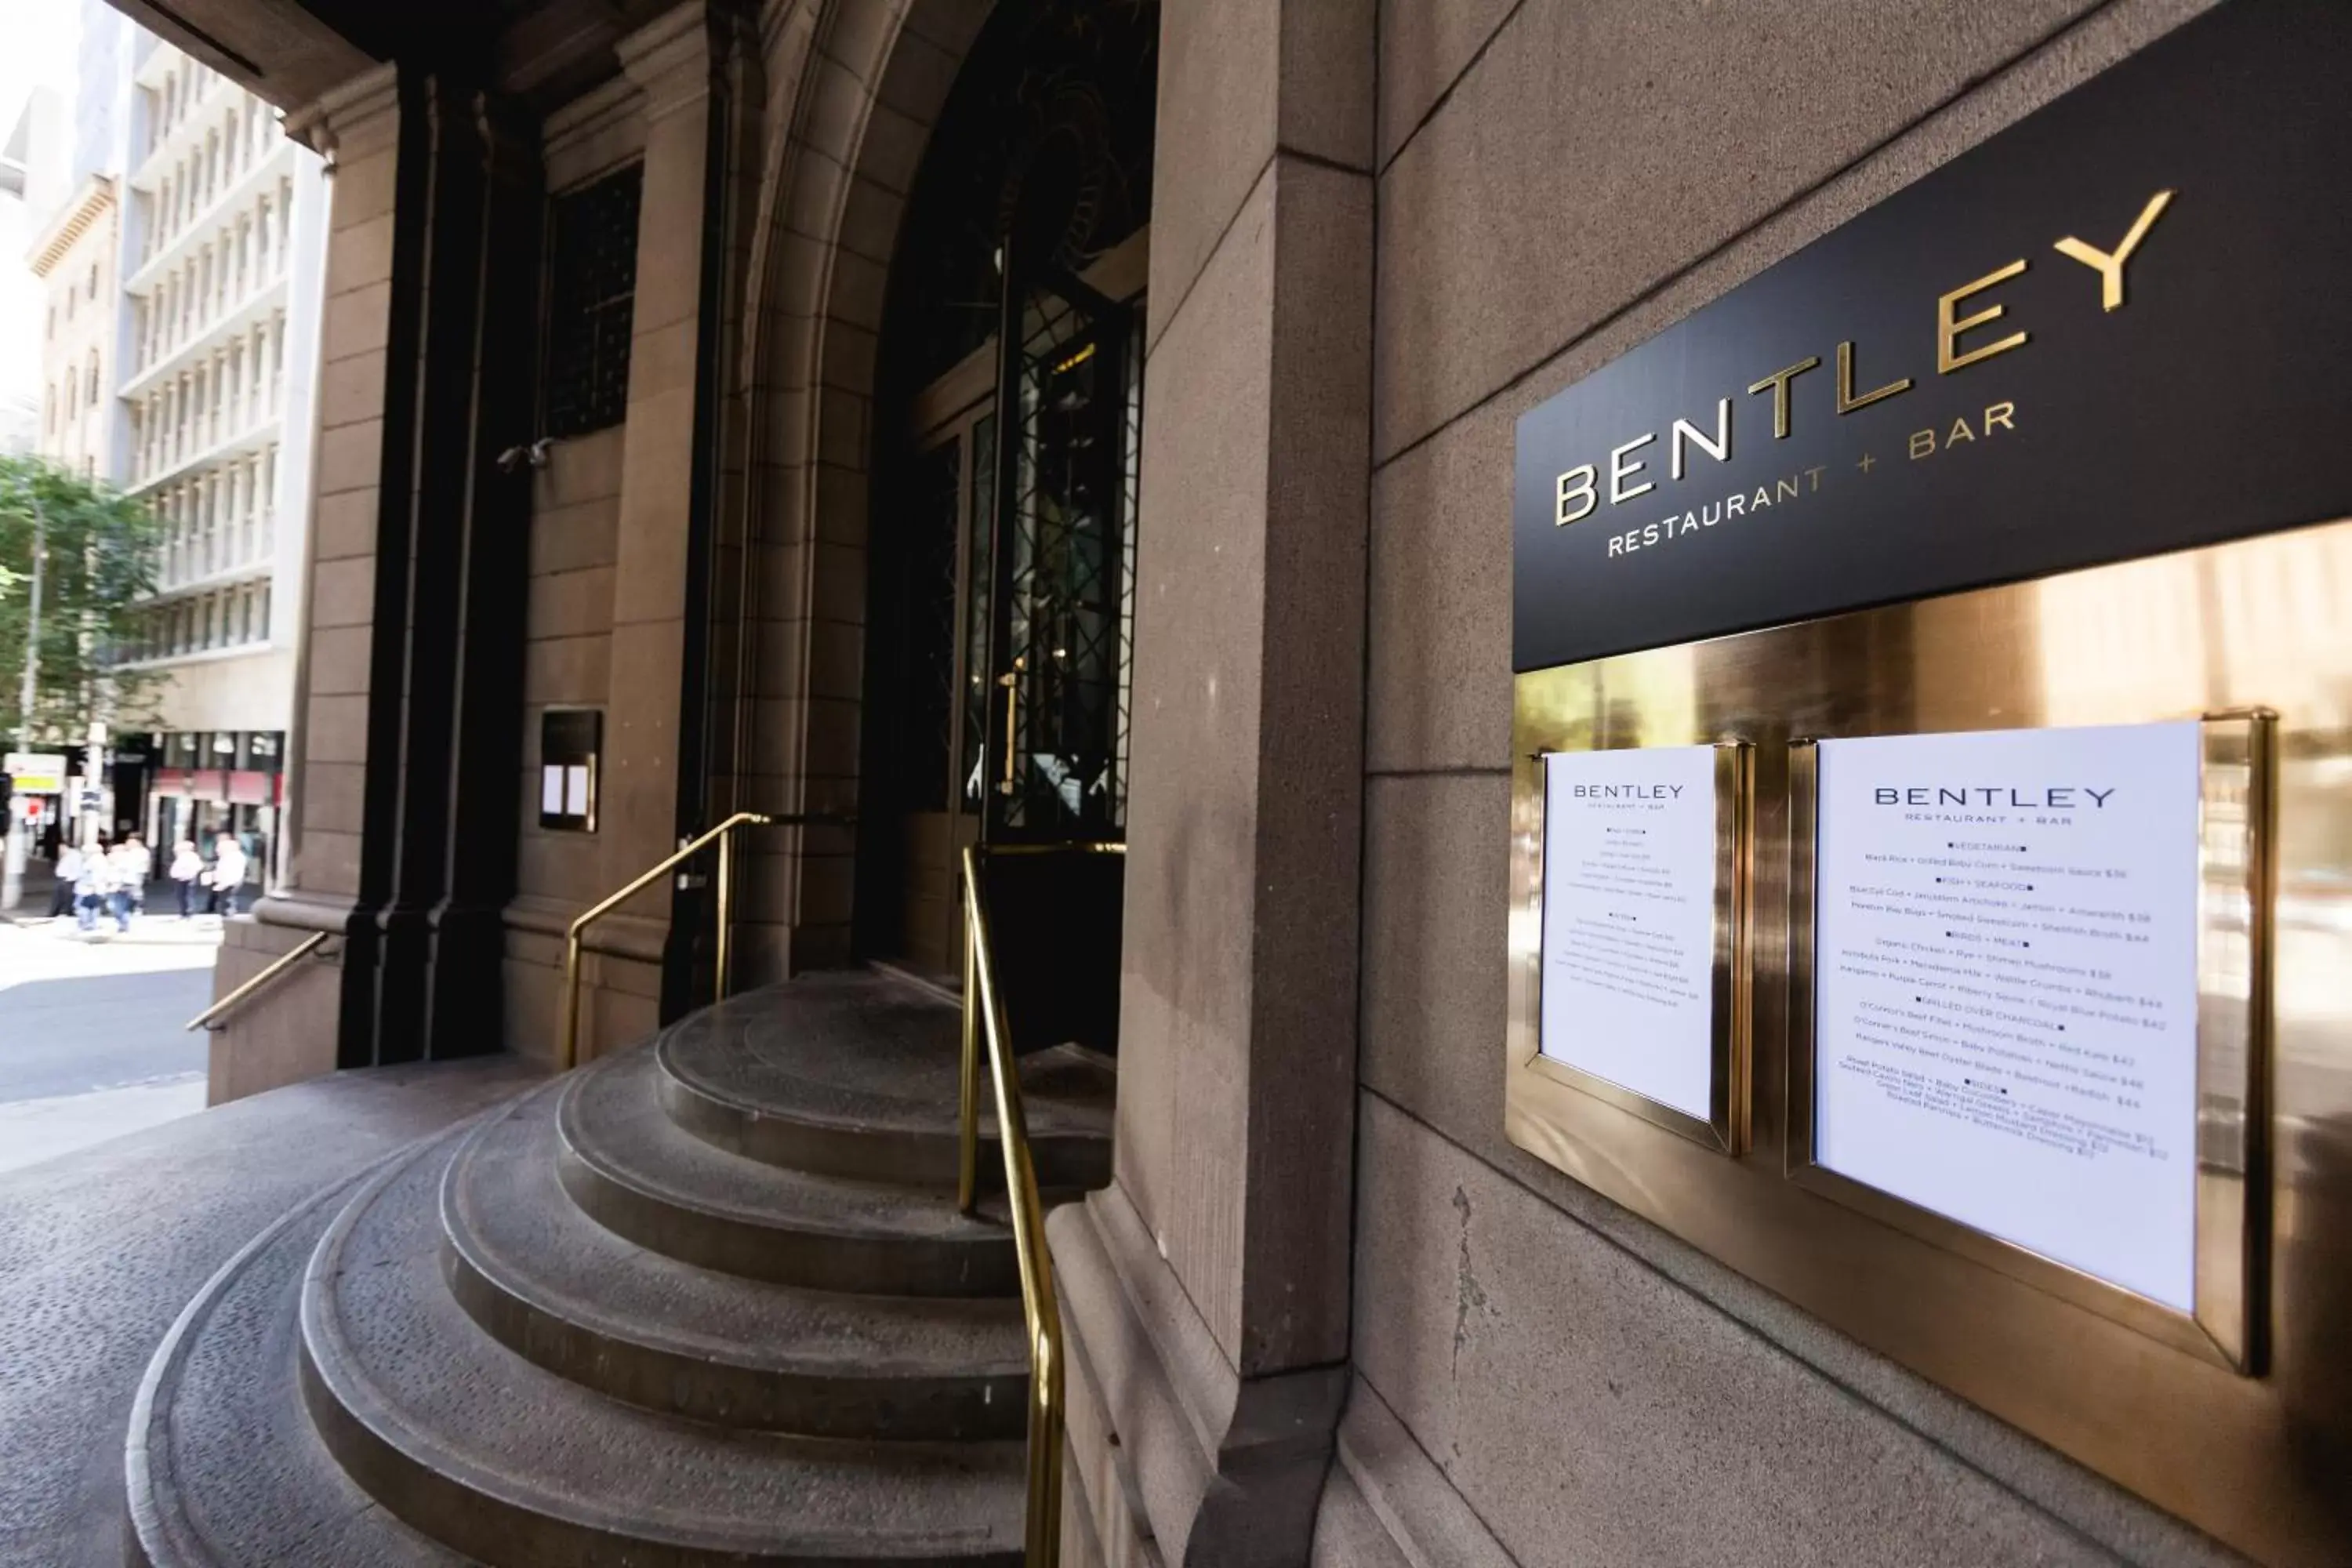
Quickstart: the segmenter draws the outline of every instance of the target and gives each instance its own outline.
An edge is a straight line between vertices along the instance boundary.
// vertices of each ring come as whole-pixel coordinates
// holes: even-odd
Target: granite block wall
[[[1381,6],[1372,499],[1368,568],[1361,1020],[1351,1400],[1316,1540],[1318,1563],[2200,1563],[2236,1561],[2208,1539],[1836,1333],[1511,1145],[1503,1135],[1511,463],[1517,415],[2202,9],[2200,1],[1792,0],[1729,6],[1696,0],[1388,0]]]

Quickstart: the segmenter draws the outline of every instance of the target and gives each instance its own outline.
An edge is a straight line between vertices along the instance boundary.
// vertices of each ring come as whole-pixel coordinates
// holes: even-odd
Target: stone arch
[[[888,270],[905,205],[938,115],[994,0],[772,0],[762,21],[762,49],[773,114],[753,219],[742,338],[745,439],[740,474],[740,584],[735,624],[718,641],[736,653],[724,753],[734,801],[746,808],[827,813],[856,809],[863,672],[868,462],[877,354]],[[813,828],[768,835],[749,858],[738,930],[747,983],[847,958],[855,834]]]

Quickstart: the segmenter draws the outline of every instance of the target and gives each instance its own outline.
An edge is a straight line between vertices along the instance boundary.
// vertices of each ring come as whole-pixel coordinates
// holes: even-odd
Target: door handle
[[[1000,795],[1010,796],[1016,793],[1016,713],[1018,676],[1027,669],[1025,655],[1014,658],[1013,669],[999,675],[997,683],[1004,693],[1004,723],[1003,775],[998,786]]]

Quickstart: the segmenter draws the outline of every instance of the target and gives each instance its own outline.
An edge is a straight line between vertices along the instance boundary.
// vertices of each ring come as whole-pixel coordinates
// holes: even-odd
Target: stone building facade
[[[1816,1321],[1507,1142],[1503,1130],[1513,421],[1522,411],[2204,9],[2198,0],[1715,7],[1538,0],[1175,0],[1111,6],[1151,45],[1148,218],[1074,254],[1055,286],[1102,330],[1036,374],[1060,377],[1132,348],[1137,466],[1118,789],[1127,860],[1115,1181],[1049,1226],[1072,1344],[1067,1557],[1108,1563],[2230,1563],[2231,1549]],[[874,629],[924,612],[906,518],[928,454],[966,516],[990,437],[956,419],[1016,383],[970,354],[1034,306],[932,288],[908,236],[951,255],[956,221],[998,224],[997,273],[1024,255],[1024,189],[1068,124],[1105,118],[1051,93],[981,200],[950,186],[973,83],[1043,47],[978,0],[634,1],[595,12],[553,5],[484,41],[488,71],[334,5],[274,53],[226,7],[208,24],[334,167],[288,869],[221,960],[224,988],[321,931],[341,942],[232,1024],[214,1048],[216,1100],[351,1066],[557,1047],[563,929],[587,904],[737,808],[834,816],[753,841],[733,936],[750,980],[925,952],[919,878],[961,819],[890,774],[910,699]],[[618,1051],[690,1006],[713,932],[712,889],[677,881],[628,907],[588,958],[584,1056]],[[544,809],[546,718],[572,710],[601,716],[593,832]],[[936,772],[962,788],[962,729],[997,675],[951,650]],[[601,281],[565,281],[566,247],[619,246]],[[934,319],[942,304],[998,313],[966,338]],[[969,537],[949,529],[948,576],[969,581]],[[1052,788],[1076,818],[1102,773]],[[1088,168],[1123,168],[1102,127]]]
[[[37,452],[85,478],[110,475],[115,449],[113,407],[109,392],[116,365],[115,279],[121,218],[116,181],[102,174],[92,174],[50,218],[34,244],[29,266],[47,291],[42,319],[42,411]]]

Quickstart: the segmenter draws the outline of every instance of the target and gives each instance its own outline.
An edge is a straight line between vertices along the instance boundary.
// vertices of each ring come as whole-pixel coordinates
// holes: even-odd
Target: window
[[[98,350],[92,349],[88,357],[86,400],[89,405],[94,406],[99,400],[100,363]]]
[[[98,293],[100,267],[94,261],[89,267],[87,283],[87,293],[89,298],[94,300]]]
[[[549,296],[542,386],[544,434],[572,437],[618,424],[625,412],[643,169],[637,164],[553,198],[549,225]]]

